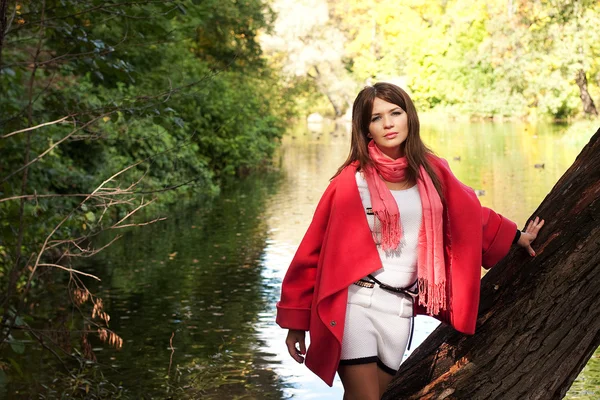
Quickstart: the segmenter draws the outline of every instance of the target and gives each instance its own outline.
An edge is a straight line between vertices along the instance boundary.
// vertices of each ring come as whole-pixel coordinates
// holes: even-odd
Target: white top
[[[394,287],[407,287],[413,284],[417,278],[417,250],[418,238],[422,217],[422,206],[417,185],[408,189],[391,191],[400,211],[400,217],[402,229],[402,236],[398,247],[393,250],[384,251],[381,247],[381,225],[379,219],[372,213],[370,195],[367,183],[361,172],[356,172],[356,179],[365,214],[381,259],[383,267],[372,274],[381,282]]]

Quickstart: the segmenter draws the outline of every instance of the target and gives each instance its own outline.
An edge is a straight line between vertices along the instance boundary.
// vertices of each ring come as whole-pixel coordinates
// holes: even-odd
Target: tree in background
[[[560,72],[560,77],[571,85],[575,82],[579,90],[582,108],[585,114],[598,116],[598,112],[588,89],[587,73],[595,79],[593,84],[596,90],[600,82],[600,33],[594,28],[600,21],[600,5],[597,1],[589,0],[575,1],[553,0],[551,1],[541,1],[535,4],[532,11],[523,17],[528,23],[533,34],[533,42],[543,50],[547,50],[549,54],[554,55],[551,59],[553,63],[547,67]]]
[[[277,0],[273,6],[277,16],[272,33],[261,38],[265,52],[271,56],[271,60],[282,69],[288,85],[292,86],[299,85],[308,80],[310,85],[320,93],[325,96],[332,110],[332,115],[336,118],[343,116],[351,106],[357,87],[350,77],[344,65],[344,45],[346,38],[330,15],[329,7],[326,0],[305,0],[301,1]]]
[[[344,36],[343,40],[334,39],[334,43],[344,43],[344,51],[321,51],[320,57],[329,57],[330,62],[342,63],[358,86],[366,82],[385,80],[404,82],[420,110],[436,109],[444,110],[454,115],[463,114],[481,118],[504,117],[548,116],[559,119],[572,117],[582,112],[587,115],[597,115],[593,98],[600,96],[600,39],[597,27],[600,22],[600,4],[592,0],[575,1],[559,0],[497,0],[484,2],[475,0],[410,0],[399,3],[391,0],[366,1],[358,0],[343,2],[329,0],[330,18],[325,22],[313,17],[310,34],[331,25]],[[290,45],[290,53],[298,54],[294,46]],[[324,76],[331,83],[336,77]],[[301,18],[311,19],[311,14]]]
[[[164,204],[216,193],[220,178],[268,165],[290,112],[289,103],[276,71],[267,65],[256,37],[268,30],[274,15],[262,1],[213,1],[171,0],[131,2],[106,0],[44,0],[32,2],[0,0],[0,272],[0,349],[21,352],[27,339],[36,339],[62,360],[73,355],[59,344],[71,342],[70,330],[52,321],[55,311],[42,308],[36,299],[44,293],[45,285],[59,270],[68,272],[67,291],[80,315],[67,312],[68,325],[81,328],[84,355],[93,358],[86,334],[96,332],[101,339],[119,347],[120,337],[106,328],[109,316],[103,311],[102,302],[87,290],[85,282],[90,276],[76,269],[78,259],[100,252],[90,240],[101,232],[156,222],[159,218],[139,219],[135,213],[158,200]],[[62,332],[64,340],[50,340],[49,332]]]

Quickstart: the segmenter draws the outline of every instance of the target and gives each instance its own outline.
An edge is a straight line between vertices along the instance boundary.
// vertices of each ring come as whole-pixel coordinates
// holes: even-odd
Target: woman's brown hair
[[[407,179],[411,182],[416,182],[419,175],[419,169],[421,165],[430,176],[437,191],[443,201],[442,185],[432,166],[426,157],[433,153],[423,142],[420,137],[420,126],[418,116],[413,103],[408,94],[401,88],[393,84],[381,82],[361,89],[354,102],[352,112],[351,148],[347,159],[338,170],[334,177],[340,174],[343,169],[355,161],[359,161],[359,168],[362,169],[373,164],[368,151],[369,135],[369,128],[372,116],[373,104],[375,97],[399,106],[407,113],[408,133],[407,138],[402,144],[404,152],[408,162]]]

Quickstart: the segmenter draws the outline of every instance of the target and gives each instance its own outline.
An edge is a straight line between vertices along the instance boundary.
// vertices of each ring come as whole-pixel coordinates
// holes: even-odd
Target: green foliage
[[[570,118],[582,112],[579,87],[574,80],[579,69],[587,74],[589,90],[596,103],[600,103],[600,31],[596,28],[600,23],[600,4],[596,1],[545,0],[532,2],[519,1],[433,0],[412,0],[399,3],[392,0],[375,1],[353,0],[344,3],[328,1],[336,21],[347,39],[345,56],[353,77],[358,82],[385,80],[395,81],[408,88],[419,110],[439,109],[480,118],[501,117],[548,116],[559,119]]]
[[[274,14],[264,2],[255,0],[117,2],[97,0],[48,0],[11,4],[8,11],[9,27],[0,53],[0,136],[42,124],[46,126],[0,138],[0,200],[23,195],[40,195],[22,202],[18,199],[0,202],[0,311],[6,305],[17,304],[44,241],[50,235],[51,243],[43,250],[42,261],[54,261],[67,251],[74,253],[85,252],[72,243],[53,247],[57,240],[66,240],[93,234],[110,226],[150,199],[158,199],[160,206],[217,193],[222,178],[261,168],[268,164],[293,108],[276,70],[268,65],[257,39],[260,33],[269,30]],[[104,183],[104,190],[125,189],[124,195],[81,201]],[[0,346],[9,344],[15,351],[27,351],[19,342],[0,335]],[[32,292],[39,293],[46,289],[37,277],[31,283]],[[131,166],[107,184],[108,178]],[[156,213],[157,206],[152,206],[146,216]],[[18,170],[38,157],[30,167]],[[11,319],[5,312],[3,322]],[[52,231],[63,220],[59,230]]]
[[[283,130],[283,120],[289,116],[289,104],[279,89],[277,74],[265,64],[256,37],[259,31],[266,28],[273,15],[261,1],[177,2],[171,1],[121,5],[110,2],[64,1],[29,2],[18,8],[16,21],[6,38],[0,77],[0,86],[6,95],[0,98],[2,134],[72,115],[66,122],[31,131],[29,159],[37,156],[69,134],[75,126],[86,126],[29,168],[25,193],[55,194],[88,193],[114,173],[136,162],[144,161],[123,180],[124,184],[145,174],[138,192],[150,192],[192,181],[184,195],[214,192],[218,177],[262,166],[269,158]],[[42,231],[57,221],[53,218],[74,206],[81,199],[63,198],[26,203],[26,215],[45,222]],[[3,162],[0,168],[0,179],[24,164],[27,134],[22,133],[0,141]],[[14,201],[0,204],[1,233],[10,250],[19,203]],[[41,33],[39,64],[32,82],[32,108],[28,110],[31,54],[36,48]],[[20,173],[2,183],[3,198],[21,194]],[[167,202],[176,201],[183,193],[174,191],[162,197]],[[39,238],[41,231],[34,231],[29,239]],[[89,217],[72,223],[92,222]],[[43,18],[53,22],[41,24]]]

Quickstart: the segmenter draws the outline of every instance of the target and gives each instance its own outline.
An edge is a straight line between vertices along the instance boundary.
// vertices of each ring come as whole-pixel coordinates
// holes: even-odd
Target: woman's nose
[[[390,128],[394,126],[393,119],[389,116],[385,116],[384,119],[384,127],[386,128]]]

